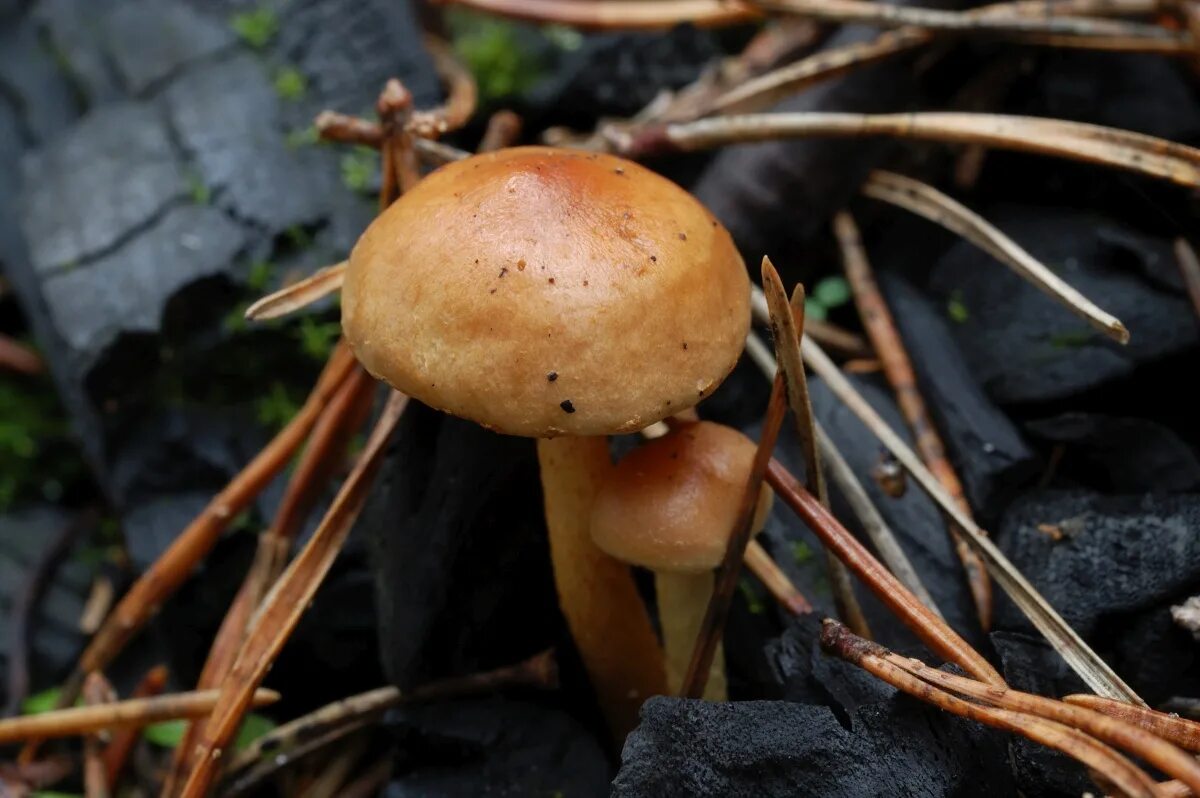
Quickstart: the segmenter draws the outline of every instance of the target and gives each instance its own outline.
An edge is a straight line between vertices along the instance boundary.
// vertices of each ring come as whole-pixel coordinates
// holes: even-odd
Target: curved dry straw
[[[439,0],[443,5],[457,5],[490,14],[529,22],[561,24],[587,30],[661,30],[687,23],[702,27],[726,26],[760,18],[763,14],[752,6],[733,0],[623,0],[617,3],[606,0]]]
[[[701,150],[730,144],[786,138],[828,137],[884,137],[986,145],[997,148],[1056,156],[1114,167],[1171,181],[1187,187],[1200,187],[1200,150],[1151,136],[1096,125],[1025,116],[956,112],[922,112],[878,115],[828,112],[735,115],[649,128],[634,135],[618,137],[613,143],[622,154],[639,157],[668,152]]]
[[[862,189],[863,195],[901,207],[944,227],[974,244],[1012,269],[1019,275],[1094,327],[1120,343],[1128,343],[1131,334],[1120,320],[1101,309],[1001,231],[980,216],[928,184],[894,173],[878,170],[871,173]]]

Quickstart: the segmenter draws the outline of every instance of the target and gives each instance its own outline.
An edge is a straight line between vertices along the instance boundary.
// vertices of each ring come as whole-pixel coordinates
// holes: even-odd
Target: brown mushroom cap
[[[424,403],[506,433],[533,436],[608,434],[635,430],[697,403],[724,379],[738,360],[749,324],[749,284],[744,265],[726,230],[689,194],[670,181],[634,163],[611,156],[543,147],[520,147],[472,157],[435,170],[371,224],[353,250],[343,289],[343,328],[358,358],[371,373]]]
[[[620,461],[599,490],[591,513],[591,534],[598,547],[619,560],[658,571],[701,571],[713,569],[721,562],[756,451],[755,443],[734,428],[703,421],[676,428],[669,433],[636,449]],[[764,484],[756,515],[756,530],[764,519],[773,495]]]

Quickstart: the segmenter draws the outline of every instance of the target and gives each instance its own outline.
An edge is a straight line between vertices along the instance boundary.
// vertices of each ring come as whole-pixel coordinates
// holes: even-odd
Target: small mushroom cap
[[[598,547],[617,559],[656,571],[689,572],[710,570],[721,563],[752,465],[756,444],[734,428],[703,421],[675,428],[669,434],[641,446],[621,460],[600,487],[591,513],[591,534]],[[773,493],[764,485],[760,494],[753,529],[759,532],[769,510]]]
[[[544,147],[520,147],[471,157],[434,171],[371,223],[352,252],[343,289],[343,328],[356,356],[372,374],[424,403],[505,433],[529,436],[594,435],[632,431],[691,406],[715,389],[737,363],[749,325],[749,282],[745,267],[728,233],[698,201],[674,183],[634,163],[612,156]]]

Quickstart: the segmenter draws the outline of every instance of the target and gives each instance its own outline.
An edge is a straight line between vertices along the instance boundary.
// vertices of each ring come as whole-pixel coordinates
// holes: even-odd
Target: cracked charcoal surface
[[[1085,484],[1098,490],[1121,493],[1193,491],[1200,487],[1200,460],[1194,447],[1166,426],[1147,419],[1115,417],[1089,413],[1065,413],[1056,416],[1027,422],[1024,426],[1031,436],[1050,442],[1064,444],[1066,448],[1058,469],[1087,479]]]
[[[1122,677],[1151,704],[1166,698],[1167,684],[1176,691],[1200,688],[1195,670],[1197,648],[1187,633],[1170,623],[1169,607],[1200,590],[1200,542],[1193,531],[1200,525],[1200,497],[1193,494],[1125,496],[1103,496],[1082,491],[1051,491],[1025,496],[1008,511],[996,539],[1017,568]],[[1026,631],[1030,628],[1010,602],[997,603],[996,629]],[[1064,534],[1059,542],[1036,526],[1051,523]]]
[[[22,111],[21,119],[22,135],[31,141],[41,141],[53,137],[74,121],[79,114],[79,108],[70,85],[62,77],[51,55],[40,46],[37,27],[28,20],[23,20],[10,25],[0,24],[0,95],[5,95],[5,101],[14,101]]]
[[[314,168],[317,153],[289,149],[278,119],[279,99],[262,65],[251,55],[244,54],[217,63],[200,65],[173,83],[165,95],[172,125],[184,150],[195,161],[201,181],[214,191],[218,205],[229,210],[236,218],[278,233],[294,226],[314,223],[324,214],[323,197],[335,188],[331,172]]]
[[[43,277],[73,267],[119,243],[132,232],[151,221],[167,203],[183,196],[187,188],[183,170],[173,151],[162,115],[152,105],[128,102],[103,107],[87,115],[79,124],[38,151],[28,154],[23,164],[22,226],[34,267]]]
[[[124,0],[105,17],[104,46],[124,86],[134,95],[140,95],[153,86],[177,73],[187,63],[209,55],[233,44],[236,38],[226,25],[194,11],[185,4],[158,0]]]
[[[1169,240],[1158,240],[1153,246],[1142,236],[1138,248],[1128,246],[1130,232],[1116,221],[1085,211],[1000,205],[977,210],[1098,305],[1124,322],[1133,335],[1125,347],[1111,341],[976,247],[960,240],[936,262],[928,287],[944,303],[956,296],[967,310],[967,317],[952,329],[973,373],[994,400],[1001,403],[1048,401],[1066,398],[1128,376],[1140,365],[1195,347],[1200,340],[1195,314],[1184,296],[1143,275],[1154,274],[1174,262]]]
[[[388,714],[387,728],[401,745],[392,780],[382,795],[386,797],[482,795],[487,796],[518,795],[606,796],[609,792],[610,768],[596,740],[565,712],[526,701],[495,697],[403,707]]]
[[[44,291],[57,329],[84,364],[93,362],[120,335],[138,333],[149,335],[158,332],[168,300],[193,282],[225,274],[229,264],[246,244],[245,231],[214,208],[186,205],[173,209],[118,251],[81,267],[55,274],[44,282]]]
[[[556,608],[543,523],[535,446],[531,440],[497,435],[469,423],[412,403],[406,412],[359,525],[365,531],[373,553],[381,646],[389,680],[405,689],[436,676],[504,665],[553,642],[561,622]]]
[[[613,792],[614,796],[752,796],[771,795],[874,796],[882,795],[943,796],[976,794],[980,784],[987,784],[992,795],[1012,794],[1013,786],[1003,759],[1004,736],[902,697],[859,708],[850,715],[850,728],[844,727],[827,707],[781,702],[747,702],[716,704],[657,696],[643,705],[641,726],[627,738]]]

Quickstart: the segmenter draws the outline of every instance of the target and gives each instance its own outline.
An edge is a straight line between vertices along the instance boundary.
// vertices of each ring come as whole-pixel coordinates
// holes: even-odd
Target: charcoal
[[[0,24],[0,95],[4,96],[3,102],[13,104],[20,115],[21,131],[27,143],[42,142],[54,137],[78,118],[80,108],[67,76],[56,66],[53,53],[40,42],[37,27],[32,20],[25,18],[9,24]]]
[[[993,400],[1002,404],[1062,400],[1130,376],[1139,367],[1200,344],[1200,328],[1184,295],[1144,276],[1173,262],[1170,240],[1160,240],[1152,248],[1144,238],[1136,249],[1125,245],[1127,231],[1120,222],[1087,211],[1002,204],[977,210],[1096,304],[1123,321],[1132,334],[1128,346],[1110,340],[972,244],[962,241],[955,244],[934,265],[928,287],[944,308],[954,302],[960,320],[951,326],[971,371]]]
[[[739,796],[784,795],[867,796],[889,795],[942,796],[978,794],[979,785],[988,785],[988,794],[1009,795],[1014,790],[1003,752],[1004,736],[902,696],[853,710],[848,728],[826,707],[786,702],[740,702],[723,704],[659,697],[644,704],[641,724],[627,739],[612,793],[617,796]]]
[[[1194,448],[1169,428],[1149,419],[1127,418],[1075,412],[1026,422],[1025,429],[1036,438],[1066,447],[1058,467],[1059,474],[1066,473],[1095,489],[1116,493],[1193,491],[1200,487],[1200,460]]]
[[[1016,502],[1006,515],[998,533],[998,542],[1014,564],[1061,614],[1131,686],[1151,702],[1165,698],[1170,685],[1194,681],[1195,643],[1186,632],[1171,624],[1170,607],[1200,590],[1200,544],[1193,532],[1200,520],[1200,498],[1194,494],[1105,496],[1083,491],[1049,491],[1029,495]],[[997,603],[996,629],[1027,632],[1032,627],[1008,600]]]
[[[387,727],[400,744],[391,782],[382,794],[387,798],[475,795],[484,796],[523,795],[603,796],[609,793],[610,768],[596,739],[566,713],[525,700],[496,697],[405,707],[388,714]]]
[[[925,403],[946,446],[948,456],[964,486],[967,497],[976,515],[982,519],[991,519],[1012,497],[1020,486],[1028,484],[1039,471],[1037,458],[1008,417],[992,404],[974,379],[944,317],[904,279],[881,272],[880,282],[915,371]]]
[[[405,689],[444,673],[463,673],[503,665],[556,640],[560,625],[545,538],[535,446],[531,440],[494,434],[472,423],[447,416],[414,403],[405,414],[359,524],[371,546],[382,652],[389,679]]]
[[[175,75],[190,62],[209,56],[233,44],[235,39],[231,30],[216,20],[198,13],[187,5],[176,0],[126,0],[115,7],[104,23],[104,48],[111,59],[120,79],[130,94],[139,95]]]

